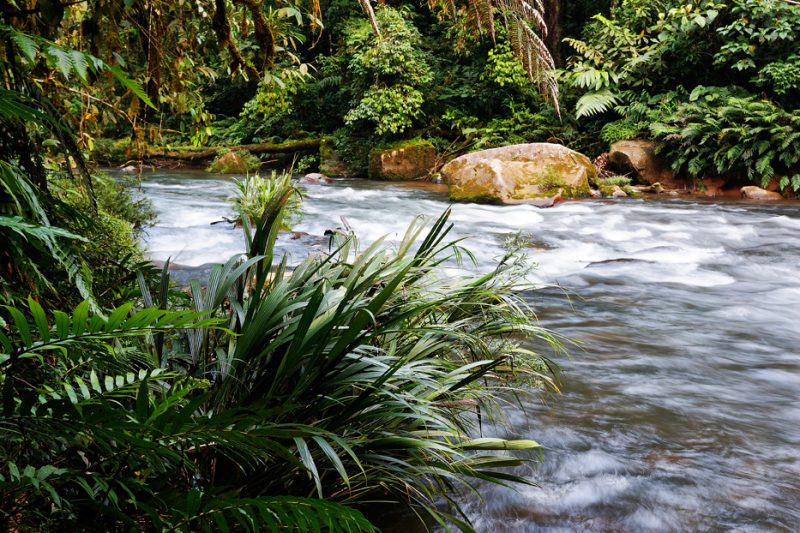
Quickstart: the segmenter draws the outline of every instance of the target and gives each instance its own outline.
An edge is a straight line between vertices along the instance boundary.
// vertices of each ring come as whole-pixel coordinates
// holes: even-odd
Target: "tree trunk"
[[[561,48],[562,42],[564,13],[561,0],[544,0],[544,5],[545,9],[544,14],[546,24],[548,28],[548,34],[545,39],[545,42],[557,67],[562,66]]]

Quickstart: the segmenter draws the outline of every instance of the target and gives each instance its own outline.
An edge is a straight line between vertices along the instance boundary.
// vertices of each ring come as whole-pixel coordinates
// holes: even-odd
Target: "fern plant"
[[[779,178],[779,187],[800,191],[800,113],[787,111],[768,101],[715,87],[698,87],[691,95],[689,101],[678,106],[675,110],[650,126],[651,135],[664,143],[664,151],[673,162],[673,169],[698,177],[709,175],[730,175],[739,176],[765,187],[774,178]]]

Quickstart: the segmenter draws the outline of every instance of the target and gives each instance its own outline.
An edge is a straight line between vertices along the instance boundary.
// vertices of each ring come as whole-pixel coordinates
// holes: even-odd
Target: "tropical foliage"
[[[499,482],[521,481],[501,470],[531,459],[495,450],[539,451],[536,442],[475,437],[476,411],[491,419],[505,387],[517,380],[553,385],[548,360],[519,346],[519,339],[533,336],[553,345],[558,342],[533,322],[533,314],[512,288],[518,284],[519,264],[508,256],[495,271],[476,278],[442,279],[438,267],[463,253],[448,239],[447,212],[425,234],[420,223],[413,223],[401,244],[392,252],[379,241],[360,253],[350,234],[335,240],[330,254],[308,258],[290,272],[273,248],[292,189],[282,186],[252,231],[244,225],[249,252],[213,269],[207,285],[192,282],[188,311],[169,311],[168,270],[154,298],[142,279],[144,309],[128,303],[104,315],[92,314],[86,301],[69,313],[47,313],[31,298],[26,308],[7,307],[8,331],[0,334],[3,408],[1,424],[3,457],[1,499],[7,522],[15,528],[59,528],[89,520],[101,528],[136,527],[187,530],[217,528],[371,531],[375,529],[353,505],[370,500],[402,502],[442,523],[470,526],[438,504],[455,489],[472,488],[475,480]]]
[[[602,117],[604,140],[612,142],[624,137],[650,136],[658,141],[674,168],[691,176],[721,175],[752,181],[765,186],[774,178],[782,189],[800,190],[800,164],[794,142],[798,135],[796,86],[800,8],[782,0],[736,0],[724,3],[705,0],[689,2],[648,2],[625,0],[608,17],[598,14],[586,28],[583,40],[567,39],[577,54],[572,57],[566,79],[571,87],[583,93],[576,105],[577,118]]]
[[[298,191],[292,188],[291,179],[291,174],[287,172],[278,173],[273,171],[270,176],[253,175],[240,180],[235,180],[236,193],[232,198],[233,207],[237,214],[237,222],[242,223],[248,221],[252,223],[261,220],[265,211],[275,199],[277,195],[283,194],[290,188],[293,192],[286,201],[281,229],[290,230],[292,225],[298,222],[302,215],[301,209],[302,205],[301,197]]]

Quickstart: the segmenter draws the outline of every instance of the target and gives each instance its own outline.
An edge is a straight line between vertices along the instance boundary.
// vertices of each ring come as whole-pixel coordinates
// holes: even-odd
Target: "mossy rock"
[[[209,172],[218,173],[231,173],[244,174],[256,171],[260,168],[262,162],[258,157],[246,151],[237,151],[233,152],[229,152],[219,155],[212,163],[208,169]]]
[[[343,177],[350,176],[352,173],[347,165],[341,159],[335,148],[333,140],[329,138],[323,138],[320,143],[319,154],[320,161],[319,166],[320,173],[330,176],[338,176]]]
[[[595,180],[598,189],[601,193],[603,197],[623,197],[620,191],[625,193],[628,197],[637,198],[642,195],[630,185],[632,179],[622,176],[613,176],[606,178],[600,178]]]
[[[451,200],[462,201],[504,203],[536,202],[540,199],[559,195],[564,198],[590,197],[589,182],[596,177],[597,170],[588,157],[558,144],[546,143],[532,143],[509,146],[476,152],[457,158],[443,167],[442,174],[449,184]]]
[[[376,148],[370,151],[369,158],[368,173],[369,179],[384,180],[413,180],[426,176],[436,164],[436,149],[428,140],[414,139],[399,142]]]

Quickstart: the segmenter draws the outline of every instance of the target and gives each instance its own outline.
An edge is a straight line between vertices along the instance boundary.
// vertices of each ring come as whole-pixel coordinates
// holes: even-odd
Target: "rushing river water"
[[[542,290],[532,300],[544,325],[584,343],[559,362],[564,369],[564,393],[543,403],[532,402],[526,412],[510,411],[508,435],[536,439],[545,447],[545,461],[522,472],[539,485],[518,490],[484,487],[484,502],[465,505],[479,532],[592,531],[800,530],[800,208],[799,204],[764,205],[676,200],[578,201],[542,211],[528,206],[499,207],[469,204],[454,205],[452,220],[484,268],[502,253],[503,240],[521,230],[532,238],[531,256],[538,264],[534,279],[568,290]],[[146,239],[152,258],[190,266],[222,261],[244,248],[240,232],[226,224],[208,225],[231,213],[226,200],[233,190],[230,180],[206,175],[158,173],[146,176],[143,186],[161,217]],[[295,261],[322,242],[323,230],[340,226],[343,214],[364,243],[386,233],[399,237],[414,214],[438,215],[448,204],[444,192],[380,183],[341,181],[330,187],[307,187],[303,221],[294,228],[311,236],[294,240],[283,238],[280,245]]]

